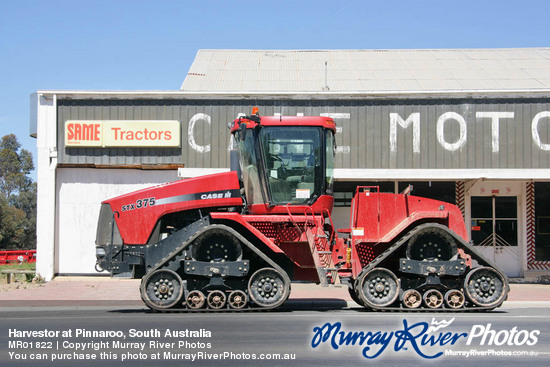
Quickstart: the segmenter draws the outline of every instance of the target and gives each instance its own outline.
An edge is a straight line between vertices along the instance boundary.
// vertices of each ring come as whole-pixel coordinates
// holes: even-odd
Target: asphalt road
[[[550,365],[550,308],[531,308],[527,305],[487,313],[433,313],[367,312],[361,309],[320,309],[309,311],[291,307],[276,312],[157,314],[139,307],[129,308],[32,308],[0,311],[0,366],[176,366],[279,366],[400,365],[489,366]],[[432,328],[443,321],[451,324],[436,330]]]

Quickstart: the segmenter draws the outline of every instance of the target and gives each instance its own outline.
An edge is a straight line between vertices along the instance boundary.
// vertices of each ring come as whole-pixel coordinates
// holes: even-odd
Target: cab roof
[[[319,116],[265,116],[261,117],[256,115],[251,116],[245,116],[234,120],[231,126],[231,132],[233,133],[238,130],[240,125],[244,123],[249,128],[253,128],[258,125],[267,126],[315,126],[329,129],[336,133],[335,123],[332,118]]]

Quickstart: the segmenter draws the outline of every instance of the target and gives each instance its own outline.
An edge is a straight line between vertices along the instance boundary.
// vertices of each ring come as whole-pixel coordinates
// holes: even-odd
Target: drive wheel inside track
[[[457,253],[457,249],[456,244],[451,235],[441,228],[434,227],[430,227],[418,231],[409,241],[407,248],[407,258],[420,261],[425,260],[432,260],[447,261],[452,259]]]
[[[238,239],[226,231],[219,229],[214,229],[205,233],[195,240],[193,246],[192,255],[194,260],[206,262],[223,262],[238,261],[242,259],[242,247]]]

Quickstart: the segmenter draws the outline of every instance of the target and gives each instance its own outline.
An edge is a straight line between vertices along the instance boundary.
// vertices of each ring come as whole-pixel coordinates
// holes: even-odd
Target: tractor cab
[[[335,125],[332,119],[324,117],[289,117],[285,116],[261,117],[256,114],[248,117],[242,117],[234,121],[231,127],[238,149],[240,175],[249,212],[253,214],[287,214],[291,212],[303,214],[305,210],[319,214],[325,209],[331,211],[333,203],[333,174],[335,143],[334,141]]]

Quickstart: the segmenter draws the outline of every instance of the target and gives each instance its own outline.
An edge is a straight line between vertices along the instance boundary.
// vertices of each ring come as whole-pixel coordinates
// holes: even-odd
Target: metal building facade
[[[48,179],[41,178],[43,174],[50,175],[52,203],[39,205],[48,215],[42,214],[41,222],[49,220],[54,229],[49,250],[56,260],[51,267],[50,273],[65,274],[93,273],[95,224],[102,200],[137,189],[178,179],[178,170],[185,177],[228,169],[228,151],[233,145],[227,123],[259,106],[262,115],[320,115],[333,117],[337,125],[337,150],[335,175],[341,189],[346,190],[366,182],[381,182],[395,192],[405,183],[446,188],[445,196],[462,209],[467,223],[476,224],[481,220],[472,215],[472,204],[481,197],[515,197],[516,208],[513,220],[517,229],[517,244],[501,249],[491,245],[480,249],[512,276],[523,276],[528,270],[547,269],[550,265],[548,261],[537,261],[535,257],[535,215],[529,208],[534,207],[534,182],[550,182],[550,96],[540,95],[484,98],[480,97],[441,98],[380,98],[365,96],[354,98],[335,94],[328,98],[276,95],[251,97],[239,95],[215,99],[182,92],[137,95],[103,92],[93,96],[82,92],[47,92],[35,95],[38,111],[44,109],[42,120],[52,124],[48,132],[50,139],[40,156],[39,191],[43,192]],[[155,121],[174,120],[180,123],[181,144],[179,148],[141,147],[75,147],[65,145],[65,122],[72,121]],[[334,218],[339,228],[346,227],[349,209],[345,205],[335,208]],[[341,192],[336,194],[346,198],[351,193]],[[478,225],[468,225],[470,231]]]
[[[550,98],[482,99],[448,99],[380,100],[260,100],[58,100],[57,112],[58,163],[62,165],[107,166],[151,166],[172,165],[191,168],[228,168],[228,151],[231,141],[227,124],[239,115],[249,113],[253,106],[259,106],[262,115],[323,115],[333,117],[338,127],[337,142],[339,148],[336,160],[337,168],[348,169],[550,169],[550,123],[546,112],[550,110]],[[64,125],[67,120],[176,120],[181,122],[181,148],[85,148],[64,146]]]

